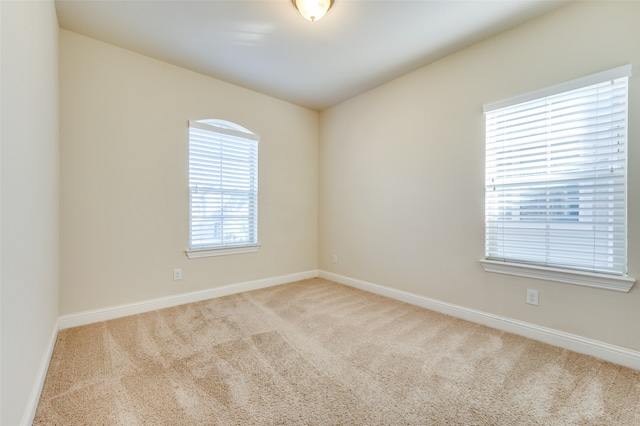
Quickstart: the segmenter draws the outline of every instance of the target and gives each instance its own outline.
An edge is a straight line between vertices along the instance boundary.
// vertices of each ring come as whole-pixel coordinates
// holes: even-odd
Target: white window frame
[[[485,258],[480,260],[485,271],[525,277],[555,281],[623,292],[629,292],[636,280],[626,275],[627,241],[626,231],[627,223],[626,211],[628,203],[626,192],[626,182],[628,175],[625,157],[624,170],[625,175],[624,202],[624,271],[606,271],[608,272],[583,270],[565,267],[558,263],[546,264],[521,258],[526,256],[510,258],[508,253],[496,256],[493,247],[489,247],[490,238],[494,239],[501,231],[496,231],[495,217],[508,218],[502,213],[495,215],[495,206],[489,199],[493,176],[487,167],[486,201],[487,209],[494,208],[491,212],[487,211],[487,226],[485,232]],[[506,108],[558,95],[578,89],[613,80],[630,77],[631,73],[631,65],[626,65],[582,78],[501,101],[485,105],[483,110],[487,116],[487,141],[489,141],[489,116]],[[626,137],[627,129],[625,128],[624,142],[627,150]],[[487,146],[487,155],[489,155],[490,146]],[[507,159],[502,162],[516,161]],[[570,208],[579,208],[574,205]]]
[[[186,251],[188,258],[197,258],[257,252],[260,247],[258,240],[258,152],[259,136],[239,125],[225,120],[209,119],[206,120],[189,121],[189,247]],[[241,211],[228,210],[223,201],[229,197],[236,197],[244,202]],[[225,228],[225,224],[245,228],[240,232],[237,243],[233,241],[234,232]],[[240,211],[240,221],[237,217],[225,218],[225,213],[238,214]],[[195,232],[197,226],[201,227],[201,231]],[[217,173],[212,173],[212,169],[217,169]]]

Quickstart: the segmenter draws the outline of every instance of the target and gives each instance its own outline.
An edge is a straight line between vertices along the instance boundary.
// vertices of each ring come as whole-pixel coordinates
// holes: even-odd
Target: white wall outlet
[[[339,263],[338,262],[338,258],[337,254],[333,254],[332,258],[332,262],[335,264]]]
[[[173,273],[173,279],[174,281],[181,280],[182,278],[182,269],[180,268],[174,268]]]
[[[534,305],[538,305],[538,292],[537,290],[527,289],[526,302],[528,304]]]

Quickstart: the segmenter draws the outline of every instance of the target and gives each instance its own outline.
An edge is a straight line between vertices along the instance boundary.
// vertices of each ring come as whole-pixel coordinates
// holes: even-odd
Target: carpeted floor
[[[640,425],[640,372],[320,279],[313,279],[60,331],[36,415],[34,425]]]

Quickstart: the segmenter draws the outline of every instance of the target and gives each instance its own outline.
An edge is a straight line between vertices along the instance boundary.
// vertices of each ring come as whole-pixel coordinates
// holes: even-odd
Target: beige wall
[[[483,185],[484,177],[483,104],[627,63],[640,67],[640,4],[628,2],[583,2],[571,4],[538,19],[451,56],[330,109],[319,114],[259,94],[66,31],[61,31],[61,253],[60,314],[66,314],[234,283],[312,270],[317,268],[489,312],[640,350],[640,336],[632,326],[640,320],[640,291],[635,288],[628,294],[486,273],[477,261],[483,256]],[[220,118],[237,122],[260,135],[260,241],[264,247],[256,254],[188,260],[183,252],[187,244],[187,119]],[[629,275],[640,276],[640,188],[633,130],[640,122],[635,103],[640,101],[640,86],[631,78]],[[525,288],[540,290],[540,307],[524,304]],[[183,267],[184,280],[173,282],[172,268]],[[339,256],[339,264],[330,262],[333,253]]]
[[[61,133],[61,243],[60,314],[67,314],[247,281],[313,270],[317,268],[317,239],[318,113],[284,102],[61,29],[60,35]],[[184,253],[188,243],[188,119],[219,118],[235,122],[262,136],[259,151],[259,241],[263,247],[257,253],[188,260]],[[172,279],[173,267],[182,267],[183,279],[174,283]]]
[[[629,238],[629,274],[640,279],[640,78],[640,2],[581,2],[568,5],[545,16],[462,51],[321,113],[319,263],[320,269],[496,314],[635,349],[640,351],[640,283],[628,294],[483,272],[479,260],[484,254],[484,127],[482,105],[631,62],[636,75],[630,79]],[[540,290],[540,305],[536,307],[524,304],[527,287]],[[331,255],[338,254],[339,263],[332,264]]]
[[[630,62],[640,73],[640,3],[577,2],[321,113],[319,122],[317,113],[62,30],[59,38],[53,1],[0,2],[2,54],[0,163],[1,167],[0,334],[1,424],[19,424],[58,315],[105,307],[245,281],[321,269],[639,350],[640,292],[637,287],[627,294],[485,273],[477,262],[483,253],[483,104]],[[187,244],[187,119],[220,118],[234,121],[261,135],[260,162],[260,251],[255,254],[188,260],[183,252]],[[630,100],[629,273],[640,277],[640,143],[635,129],[640,128],[640,88],[637,75],[631,79]],[[540,289],[540,306],[532,307],[524,303],[525,288]],[[184,280],[173,282],[172,268],[182,267]],[[339,256],[339,264],[330,263],[334,253]]]
[[[37,391],[41,363],[47,353],[58,315],[58,188],[58,28],[53,1],[23,2],[1,1],[0,5],[2,46],[1,53],[1,183],[1,226],[0,277],[1,345],[0,358],[1,388],[0,425],[30,424],[34,413],[28,403],[30,394]]]

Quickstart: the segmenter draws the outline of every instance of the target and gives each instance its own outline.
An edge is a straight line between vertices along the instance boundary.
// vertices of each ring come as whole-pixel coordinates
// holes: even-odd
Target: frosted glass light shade
[[[333,0],[292,0],[294,4],[302,16],[306,19],[310,21],[316,21],[322,18],[331,7],[333,3]]]

